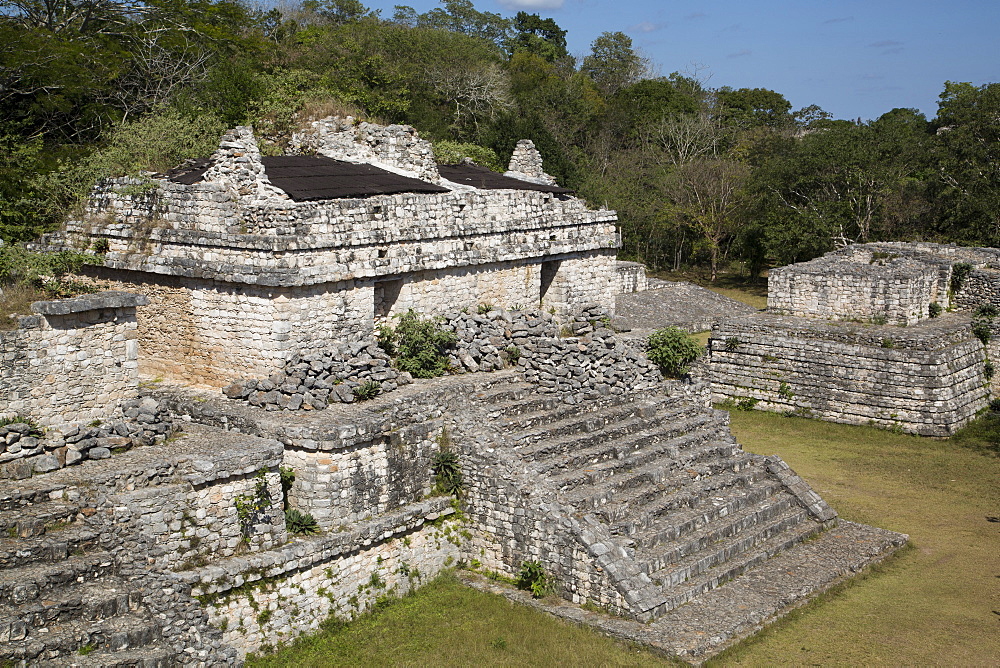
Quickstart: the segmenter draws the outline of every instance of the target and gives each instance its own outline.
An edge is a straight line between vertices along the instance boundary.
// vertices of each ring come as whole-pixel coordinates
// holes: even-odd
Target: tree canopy
[[[400,4],[388,18],[357,0],[292,0],[266,10],[235,0],[0,0],[0,239],[28,240],[62,222],[99,177],[165,167],[210,151],[224,127],[252,122],[269,150],[281,150],[282,138],[307,121],[333,112],[413,125],[445,155],[469,155],[500,168],[519,139],[533,139],[549,172],[592,203],[618,209],[625,255],[664,271],[702,263],[717,271],[729,261],[742,261],[753,273],[766,266],[811,258],[840,244],[878,240],[930,240],[987,245],[1000,244],[1000,84],[944,83],[936,116],[929,120],[913,109],[893,109],[871,122],[838,121],[814,104],[795,110],[780,92],[763,88],[709,87],[695,75],[676,73],[661,78],[624,32],[604,32],[579,61],[567,53],[567,32],[551,18],[521,10],[512,17],[478,9],[471,0],[444,0],[424,14]]]

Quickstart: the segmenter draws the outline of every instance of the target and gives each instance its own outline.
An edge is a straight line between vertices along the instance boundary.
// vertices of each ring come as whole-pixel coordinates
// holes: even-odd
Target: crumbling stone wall
[[[544,171],[541,156],[530,139],[523,139],[518,141],[512,154],[505,176],[547,185],[556,185],[556,179]]]
[[[146,297],[118,292],[107,292],[65,300],[36,302],[32,306],[35,315],[20,317],[17,329],[0,333],[0,415],[30,417],[45,426],[87,422],[110,417],[112,411],[127,399],[135,396],[137,385],[136,307],[147,303]]]
[[[850,255],[829,254],[815,260],[770,270],[768,281],[768,310],[776,313],[832,319],[868,321],[907,325],[914,324],[927,317],[930,302],[947,303],[947,283],[951,273],[947,268],[883,252],[859,249]]]
[[[846,323],[828,323],[797,317],[760,314],[722,322],[714,329],[710,343],[710,375],[715,401],[728,400],[759,409],[793,413],[852,424],[873,424],[927,436],[949,436],[970,420],[986,405],[990,391],[984,373],[985,357],[983,344],[971,334],[967,318],[949,315],[908,328],[863,326]]]
[[[340,160],[369,163],[393,170],[408,172],[420,179],[434,183],[440,183],[440,177],[430,142],[420,139],[415,129],[407,125],[382,126],[347,117],[331,117],[310,123],[310,129],[293,134],[288,149],[293,153],[318,154]]]

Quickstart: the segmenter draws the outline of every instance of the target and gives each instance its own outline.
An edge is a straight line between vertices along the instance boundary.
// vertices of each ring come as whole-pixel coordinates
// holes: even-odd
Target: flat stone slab
[[[817,538],[790,548],[723,586],[706,593],[648,624],[588,611],[567,601],[534,600],[529,594],[467,572],[459,574],[463,581],[479,590],[494,593],[568,620],[590,626],[610,636],[642,644],[659,653],[699,664],[739,641],[752,635],[810,599],[870,565],[881,561],[905,545],[908,539],[907,535],[841,520],[837,526],[824,532]]]
[[[742,316],[758,311],[753,307],[689,282],[674,282],[650,279],[650,290],[618,295],[616,299],[616,319],[639,335],[646,335],[664,327],[675,326],[690,332],[709,331],[718,319]]]

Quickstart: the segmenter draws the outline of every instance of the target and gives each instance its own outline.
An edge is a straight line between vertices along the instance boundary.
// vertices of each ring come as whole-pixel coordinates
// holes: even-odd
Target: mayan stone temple
[[[411,129],[329,117],[292,136],[282,155],[263,156],[250,127],[227,132],[215,153],[159,175],[99,183],[84,214],[45,244],[99,251],[104,263],[83,271],[103,292],[35,305],[12,332],[0,332],[0,415],[32,418],[0,428],[0,664],[93,666],[238,665],[245,656],[314,632],[329,615],[349,620],[383,597],[402,595],[452,566],[515,577],[526,562],[538,562],[563,602],[555,612],[690,661],[701,661],[906,543],[903,535],[845,521],[779,458],[746,453],[728,430],[728,414],[711,408],[711,395],[772,382],[768,373],[747,379],[750,354],[784,374],[793,336],[804,337],[822,362],[850,347],[876,359],[870,377],[909,365],[924,387],[952,386],[940,409],[960,411],[985,399],[980,376],[985,352],[969,340],[958,312],[927,320],[929,304],[969,309],[994,265],[983,259],[954,290],[955,268],[934,249],[873,259],[866,289],[884,296],[886,319],[900,324],[887,348],[813,333],[827,327],[808,309],[840,309],[840,284],[819,284],[813,274],[790,275],[774,307],[794,314],[726,323],[713,340],[712,382],[664,379],[639,340],[615,331],[615,294],[646,287],[641,266],[617,262],[616,213],[591,209],[547,175],[532,142],[519,142],[505,175],[469,163],[437,166],[430,146]],[[416,314],[432,318],[450,338],[446,376],[414,379],[378,342],[377,332]],[[796,396],[806,396],[804,379],[781,376]],[[462,475],[460,487],[442,485],[445,466]],[[794,317],[811,325],[781,325]]]
[[[964,248],[925,243],[875,243],[850,246],[811,261],[772,270],[768,281],[768,311],[725,320],[713,330],[710,360],[712,390],[716,400],[747,402],[760,409],[794,413],[838,422],[875,425],[928,436],[948,437],[976,416],[995,394],[991,380],[994,360],[998,360],[997,317],[1000,300],[1000,250],[981,248]]]

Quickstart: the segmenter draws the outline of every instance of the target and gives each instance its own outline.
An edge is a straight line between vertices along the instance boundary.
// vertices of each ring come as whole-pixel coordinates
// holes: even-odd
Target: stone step
[[[656,518],[682,510],[696,508],[710,502],[712,498],[723,497],[739,492],[740,488],[748,488],[768,478],[769,474],[763,467],[746,465],[747,459],[731,463],[723,462],[718,464],[708,473],[692,468],[679,471],[665,480],[662,489],[658,486],[631,486],[629,492],[596,511],[596,515],[603,521],[627,535],[634,534],[649,526]],[[764,493],[778,488],[776,483],[765,485]],[[687,476],[687,484],[682,483]]]
[[[136,649],[131,649],[123,651],[111,651],[104,649],[93,651],[84,656],[66,657],[65,662],[61,664],[67,668],[170,668],[179,664],[174,651],[159,644],[155,643]]]
[[[714,523],[721,525],[737,521],[743,514],[752,513],[775,504],[786,504],[795,500],[780,482],[769,478],[764,478],[745,488],[730,488],[725,496],[707,496],[693,506],[672,509],[658,514],[646,513],[640,517],[630,518],[611,527],[613,534],[629,537],[633,547],[639,550],[647,549],[680,539]],[[661,509],[660,504],[653,504],[654,512]]]
[[[48,501],[23,506],[12,510],[0,511],[0,535],[12,538],[19,537],[24,538],[43,535],[49,530],[58,530],[68,524],[72,523],[80,509],[79,505],[53,501]]]
[[[79,556],[71,556],[67,559],[53,563],[39,562],[25,567],[13,569],[0,569],[0,606],[4,607],[23,604],[41,597],[49,598],[61,588],[76,583],[82,583],[99,579],[115,573],[117,569],[113,556],[106,552],[93,552]]]
[[[782,529],[782,524],[788,522],[788,518],[782,518],[763,527],[758,532],[726,540],[713,547],[689,558],[683,563],[649,573],[649,577],[664,588],[667,594],[666,609],[670,611],[706,592],[722,585],[763,563],[773,556],[798,544],[816,535],[824,528],[822,524],[811,520],[796,522],[792,519],[790,526]]]
[[[572,434],[515,448],[522,459],[536,461],[545,473],[552,475],[596,465],[608,461],[625,459],[657,444],[675,439],[685,434],[698,432],[711,423],[703,413],[688,417],[682,415],[664,414],[652,419],[633,417],[587,434]]]
[[[637,416],[651,418],[663,407],[669,405],[670,399],[666,397],[642,398],[626,395],[615,395],[596,400],[572,404],[562,404],[550,410],[536,411],[519,415],[514,418],[500,421],[499,426],[510,435],[511,440],[518,444],[524,444],[565,434],[594,431],[623,418]]]
[[[500,405],[504,406],[514,404],[522,401],[529,397],[533,392],[535,387],[529,383],[512,382],[499,384],[482,390],[474,394],[474,398],[479,402],[491,405]]]
[[[716,543],[752,530],[787,513],[793,513],[803,521],[809,518],[809,512],[795,500],[794,496],[786,492],[778,492],[755,502],[747,502],[741,507],[734,500],[726,499],[726,503],[706,509],[695,509],[668,517],[670,527],[640,533],[635,539],[636,556],[645,572],[657,571],[700,551],[708,549]]]
[[[686,434],[674,440],[682,443],[690,439],[694,444],[672,457],[658,457],[644,464],[621,470],[610,476],[601,475],[595,482],[570,488],[566,496],[569,503],[578,509],[587,512],[605,513],[604,519],[613,523],[609,511],[624,506],[627,515],[631,508],[640,507],[694,485],[691,489],[697,489],[698,481],[716,475],[746,468],[747,458],[731,444],[699,440],[696,435]],[[584,470],[585,475],[599,472]]]
[[[102,650],[107,653],[119,652],[130,649],[143,648],[159,641],[161,636],[159,625],[150,619],[131,613],[130,614],[99,622],[76,620],[53,625],[45,634],[39,633],[22,639],[5,641],[0,635],[0,664],[23,661],[32,664],[66,665],[70,659],[81,659],[92,651]]]
[[[100,580],[71,585],[50,593],[46,598],[38,598],[22,605],[4,609],[0,614],[0,636],[21,640],[35,638],[42,640],[52,626],[75,620],[96,622],[117,617],[139,610],[142,604],[142,596],[140,592],[128,588],[123,582],[111,576]]]
[[[57,562],[65,559],[71,555],[81,554],[98,549],[99,541],[99,533],[82,524],[76,523],[57,531],[50,531],[44,535],[25,538],[16,538],[6,537],[0,538],[0,572],[4,569],[19,568],[35,562]]]
[[[50,501],[54,497],[59,496],[61,491],[67,488],[65,484],[53,482],[49,483],[44,482],[46,477],[42,476],[23,481],[25,485],[15,488],[8,488],[0,491],[0,512],[16,511],[26,506]],[[4,486],[8,486],[11,481],[5,481]]]
[[[629,454],[619,459],[608,459],[592,465],[581,466],[558,473],[555,466],[547,467],[546,471],[558,489],[566,491],[583,485],[598,486],[614,477],[618,477],[657,462],[662,462],[666,469],[672,468],[669,462],[684,463],[697,458],[699,448],[716,445],[724,451],[739,451],[738,446],[727,439],[719,442],[721,428],[712,426],[707,429],[689,431],[674,437],[663,438],[655,432],[635,435],[618,445]]]

